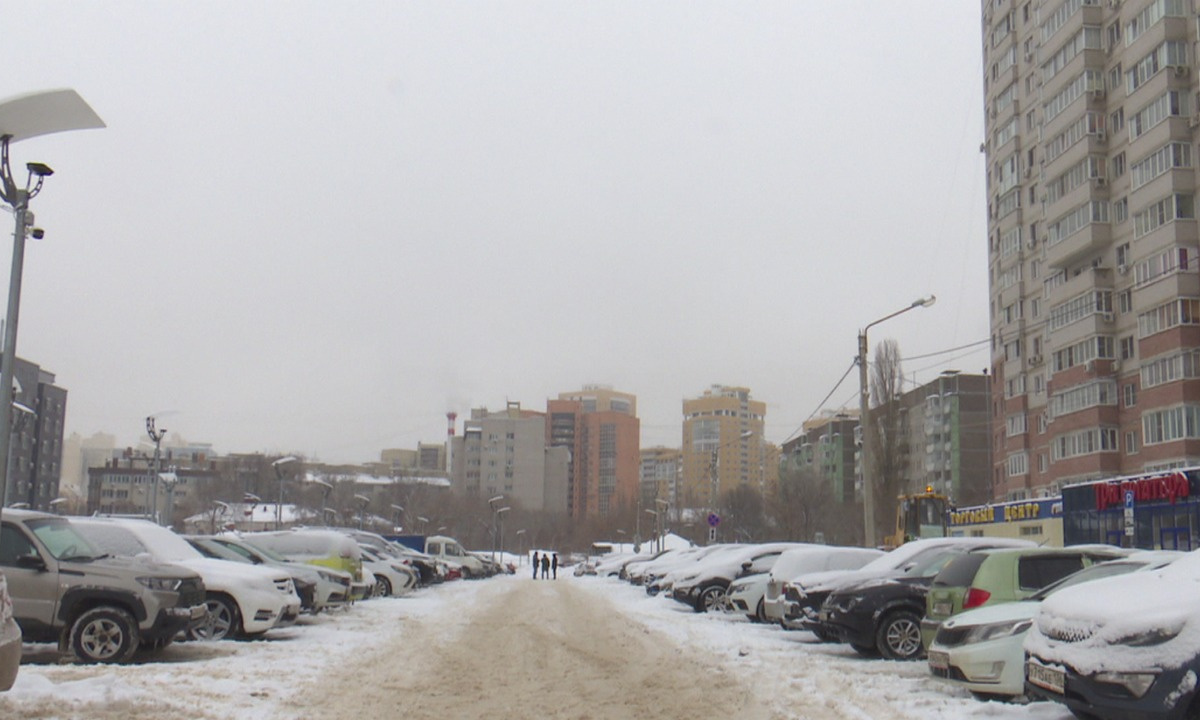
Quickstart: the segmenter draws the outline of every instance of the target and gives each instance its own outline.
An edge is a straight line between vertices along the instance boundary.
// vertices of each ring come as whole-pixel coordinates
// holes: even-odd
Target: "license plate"
[[[1065,691],[1065,674],[1061,671],[1032,662],[1027,662],[1027,678],[1030,683],[1046,690],[1062,695]]]
[[[927,656],[929,667],[936,670],[948,670],[949,666],[949,660],[948,653],[940,651],[928,651]]]
[[[946,602],[936,602],[933,607],[933,614],[939,616],[948,616],[952,614],[952,603]]]

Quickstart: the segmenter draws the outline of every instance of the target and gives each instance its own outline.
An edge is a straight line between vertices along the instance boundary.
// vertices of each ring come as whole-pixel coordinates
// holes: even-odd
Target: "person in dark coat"
[[[533,579],[537,579],[538,575],[539,563],[539,554],[535,551],[533,555],[532,561],[533,569]]]
[[[557,574],[558,562],[558,558],[557,553],[554,553],[552,559],[551,563],[552,573],[552,578],[556,580]]]
[[[541,575],[542,579],[548,579],[549,570],[550,566],[550,559],[549,554],[543,554],[541,560]]]

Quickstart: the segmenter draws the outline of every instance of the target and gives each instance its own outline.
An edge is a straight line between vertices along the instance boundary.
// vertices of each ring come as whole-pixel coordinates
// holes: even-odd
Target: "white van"
[[[425,543],[425,553],[440,560],[460,567],[464,578],[480,578],[486,575],[483,564],[479,559],[466,552],[458,541],[453,538],[444,536],[429,536]]]

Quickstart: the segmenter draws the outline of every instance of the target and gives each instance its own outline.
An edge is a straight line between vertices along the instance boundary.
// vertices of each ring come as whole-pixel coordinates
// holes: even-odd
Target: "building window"
[[[1104,452],[1118,452],[1118,432],[1116,428],[1092,428],[1056,437],[1051,443],[1051,460],[1058,461],[1080,456]]]
[[[1137,401],[1137,388],[1135,384],[1130,383],[1123,386],[1123,403],[1126,408],[1135,406]]]
[[[1126,453],[1130,455],[1137,454],[1139,449],[1138,446],[1136,431],[1129,431],[1125,433],[1125,447]]]
[[[1153,445],[1188,438],[1200,438],[1200,406],[1192,405],[1185,405],[1144,414],[1142,418],[1143,441],[1145,445]]]

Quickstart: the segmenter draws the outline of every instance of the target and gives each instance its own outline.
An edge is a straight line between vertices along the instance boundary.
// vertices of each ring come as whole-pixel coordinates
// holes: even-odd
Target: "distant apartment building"
[[[398,472],[422,471],[427,472],[446,472],[446,443],[418,443],[416,450],[406,449],[386,449],[380,452],[380,463]]]
[[[661,500],[669,503],[671,508],[677,508],[678,497],[681,484],[682,468],[682,452],[677,448],[660,447],[645,448],[640,451],[641,461],[640,473],[641,503],[644,509],[656,509],[655,500]]]
[[[766,403],[752,399],[748,388],[713,385],[699,396],[683,401],[682,465],[683,479],[677,507],[698,509],[718,507],[723,494],[740,486],[749,486],[766,496],[778,480],[777,452],[764,439]]]
[[[987,174],[993,433],[993,499],[1013,500],[1057,494],[1063,485],[1093,478],[1199,464],[1200,457],[1200,243],[1196,217],[1198,96],[1197,25],[1193,3],[1180,0],[1035,0],[1020,2],[981,2]]]
[[[551,448],[546,443],[546,414],[522,409],[518,402],[510,402],[504,410],[493,412],[483,408],[473,409],[470,418],[464,422],[462,435],[451,436],[451,486],[454,491],[486,498],[502,495],[519,504],[524,510],[563,512],[567,510],[567,448]]]
[[[990,379],[987,375],[966,374],[948,370],[931,381],[903,394],[901,400],[908,432],[908,456],[907,487],[910,492],[918,492],[928,487],[948,496],[958,505],[974,505],[988,502],[991,498],[990,474],[991,466]]]
[[[87,513],[151,516],[155,500],[158,505],[160,514],[169,519],[179,507],[193,507],[200,494],[221,475],[214,463],[209,457],[197,458],[193,463],[191,454],[172,456],[168,461],[165,452],[158,469],[158,473],[172,475],[175,481],[169,485],[159,480],[156,494],[154,490],[154,480],[162,476],[155,473],[153,456],[127,449],[119,451],[102,465],[87,468]]]
[[[55,384],[55,375],[26,360],[17,357],[14,369],[14,393],[12,455],[6,489],[5,506],[23,502],[33,509],[51,510],[50,503],[59,497],[67,390]]]
[[[567,513],[577,521],[595,515],[605,516],[622,510],[636,510],[640,485],[640,423],[636,413],[636,396],[601,385],[588,385],[579,391],[560,393],[558,399],[547,400],[546,439],[548,446],[569,449],[567,489]]]
[[[854,502],[858,484],[857,449],[858,409],[828,413],[803,423],[803,434],[783,444],[783,457],[786,467],[798,470],[808,470],[828,483],[835,501],[843,503]]]

